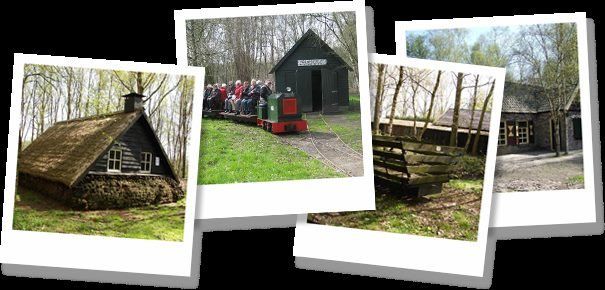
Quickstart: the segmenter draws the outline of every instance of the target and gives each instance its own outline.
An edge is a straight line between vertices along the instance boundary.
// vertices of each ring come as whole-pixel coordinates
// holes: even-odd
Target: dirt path
[[[515,154],[498,156],[496,162],[496,168],[494,184],[494,192],[508,192],[529,191],[552,190],[577,189],[584,187],[583,176],[583,156],[582,151],[572,151],[567,155],[563,155],[559,157],[554,157],[552,152],[542,152],[523,154]]]
[[[338,171],[349,176],[363,176],[363,159],[361,154],[355,151],[348,146],[340,139],[338,135],[332,132],[328,133],[322,132],[315,132],[311,130],[310,132],[295,134],[284,134],[280,136],[284,142],[303,151]]]

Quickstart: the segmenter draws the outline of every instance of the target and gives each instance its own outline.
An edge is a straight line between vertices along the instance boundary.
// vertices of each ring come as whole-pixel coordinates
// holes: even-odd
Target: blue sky
[[[466,42],[468,45],[472,45],[481,35],[489,33],[494,27],[504,27],[502,26],[486,26],[482,27],[477,27],[465,28],[468,32]],[[521,26],[517,25],[512,26],[506,26],[509,33],[514,33],[518,32]],[[419,34],[425,34],[430,30],[411,30],[406,32],[406,38],[410,33]],[[445,29],[433,29],[436,30],[447,30]]]

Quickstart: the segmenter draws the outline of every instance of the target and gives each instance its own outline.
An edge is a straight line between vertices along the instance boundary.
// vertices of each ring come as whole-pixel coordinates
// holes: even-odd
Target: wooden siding
[[[312,37],[305,40],[292,54],[288,55],[280,67],[275,72],[276,92],[285,92],[287,87],[291,87],[298,97],[302,99],[302,112],[308,112],[312,111],[312,91],[311,86],[315,84],[311,80],[311,72],[315,70],[324,70],[335,71],[337,75],[338,106],[348,106],[349,102],[348,71],[345,63],[339,56],[334,53],[329,52],[327,48],[321,47],[319,43]],[[308,60],[311,59],[327,59],[327,65],[309,66],[298,66],[298,60]],[[324,95],[328,92],[323,92]]]
[[[170,175],[170,171],[168,165],[168,160],[164,160],[161,151],[160,144],[156,143],[149,125],[141,118],[113,144],[112,148],[121,148],[122,152],[122,162],[121,173],[134,173],[147,174],[141,172],[140,162],[141,158],[141,152],[148,152],[152,153],[151,174],[160,175]],[[108,152],[97,159],[94,166],[91,170],[92,173],[97,172],[107,172],[107,162]],[[161,159],[158,167],[155,162],[157,156]]]

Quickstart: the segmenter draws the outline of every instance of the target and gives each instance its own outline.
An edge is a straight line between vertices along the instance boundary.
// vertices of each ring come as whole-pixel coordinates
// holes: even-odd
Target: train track
[[[352,148],[346,143],[342,140],[342,139],[332,128],[325,120],[323,114],[319,114],[320,117],[322,121],[328,128],[338,139],[341,143],[349,149],[350,149],[350,152],[347,153],[350,155],[355,155],[359,158],[362,159],[364,155],[358,152]],[[353,154],[349,153],[352,152],[353,152]]]

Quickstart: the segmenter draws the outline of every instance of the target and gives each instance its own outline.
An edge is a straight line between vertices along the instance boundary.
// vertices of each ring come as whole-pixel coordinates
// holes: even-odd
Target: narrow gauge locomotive
[[[265,102],[257,105],[257,115],[244,115],[224,112],[218,113],[207,112],[206,117],[221,117],[239,122],[254,123],[265,130],[274,134],[293,132],[303,132],[308,130],[308,125],[306,120],[302,119],[302,115],[300,108],[299,98],[295,94],[291,92],[290,88],[286,88],[287,93],[275,93],[270,95]]]

